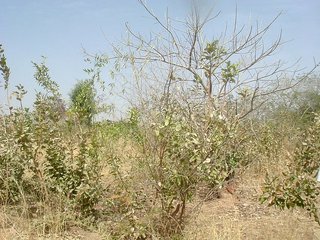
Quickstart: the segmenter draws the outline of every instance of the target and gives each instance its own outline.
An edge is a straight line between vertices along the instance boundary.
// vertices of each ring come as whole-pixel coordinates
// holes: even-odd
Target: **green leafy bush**
[[[283,177],[267,177],[264,189],[264,193],[261,197],[261,201],[264,202],[268,201],[269,205],[278,207],[282,209],[288,208],[288,209],[297,207],[302,208],[309,212],[320,225],[318,209],[318,204],[320,189],[318,182],[316,180],[316,175],[319,169],[320,163],[319,164],[320,154],[320,119],[317,114],[314,122],[303,136],[302,142],[296,150],[293,162],[288,171],[283,173]]]
[[[195,110],[191,118],[185,114],[186,110],[177,102],[172,99],[166,110],[162,112],[157,112],[153,122],[148,126],[144,125],[145,139],[143,143],[146,151],[143,157],[156,193],[155,199],[161,209],[160,218],[157,223],[159,230],[162,234],[172,234],[181,231],[185,216],[187,204],[192,198],[197,191],[200,184],[206,184],[211,189],[217,190],[224,185],[225,181],[232,179],[237,168],[242,165],[244,156],[243,148],[239,146],[246,136],[238,135],[238,128],[237,124],[231,123],[216,112],[209,116],[199,110]]]
[[[101,169],[98,140],[95,127],[83,130],[80,125],[73,125],[75,116],[71,114],[65,117],[63,112],[56,111],[55,105],[61,101],[58,84],[49,77],[49,71],[44,62],[40,64],[33,63],[36,69],[35,78],[44,91],[37,93],[32,112],[23,106],[23,96],[27,93],[20,84],[14,94],[20,106],[9,106],[9,111],[2,114],[0,125],[1,132],[0,137],[0,199],[2,204],[8,203],[10,204],[17,203],[23,200],[29,203],[41,201],[48,203],[52,202],[58,196],[65,200],[65,208],[71,207],[78,216],[94,216],[94,208],[100,197],[102,189],[100,173]]]

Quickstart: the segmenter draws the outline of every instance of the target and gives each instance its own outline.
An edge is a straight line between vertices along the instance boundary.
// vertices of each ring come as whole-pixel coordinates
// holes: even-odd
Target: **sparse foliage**
[[[52,80],[45,62],[33,63],[35,70],[34,78],[42,90],[37,92],[31,109],[25,108],[23,102],[27,92],[23,85],[17,85],[13,92],[9,92],[10,71],[4,52],[0,44],[0,69],[8,99],[15,99],[15,104],[9,104],[0,114],[0,205],[37,205],[36,214],[45,215],[45,210],[41,205],[49,206],[62,215],[69,214],[75,219],[104,222],[109,233],[116,239],[180,239],[184,230],[189,204],[197,196],[198,201],[209,200],[209,195],[216,196],[232,181],[251,166],[265,163],[280,164],[283,152],[293,155],[291,165],[280,166],[287,169],[282,176],[268,175],[261,200],[281,209],[299,207],[305,209],[320,223],[317,206],[320,192],[315,176],[319,168],[320,148],[320,116],[312,114],[320,108],[319,93],[313,87],[299,90],[294,87],[310,78],[312,70],[301,77],[295,77],[295,68],[289,75],[286,67],[280,61],[270,62],[271,57],[281,45],[281,34],[272,44],[264,44],[264,38],[278,16],[264,27],[239,27],[236,16],[233,29],[211,39],[204,38],[208,26],[216,19],[209,16],[203,18],[195,8],[183,23],[168,18],[162,20],[154,14],[143,0],[138,1],[161,30],[157,33],[151,33],[149,38],[135,32],[127,24],[128,38],[123,46],[113,46],[114,54],[110,59],[103,55],[89,55],[85,61],[94,65],[84,70],[90,77],[76,84],[70,94],[70,106],[67,111],[56,81]],[[110,72],[115,81],[119,75],[127,77],[124,93],[131,104],[127,119],[94,121],[96,115],[110,109],[107,105],[102,106],[97,95],[96,84],[105,89],[102,70],[107,63],[114,67]],[[297,116],[306,120],[288,128],[283,127],[289,115],[293,122]],[[261,107],[277,94],[271,109]],[[288,148],[285,142],[298,143],[295,152]],[[300,130],[315,120],[301,137]],[[273,171],[268,169],[255,168],[255,173]],[[285,90],[287,95],[282,103],[279,97]],[[292,100],[290,106],[285,105],[288,99]],[[129,74],[128,68],[132,70],[132,78]],[[290,142],[292,136],[296,137],[295,141]],[[201,193],[205,190],[204,199]]]
[[[284,84],[282,80],[287,76],[288,70],[281,61],[271,62],[271,57],[281,45],[281,32],[275,41],[268,45],[264,44],[264,37],[279,16],[275,17],[270,23],[263,27],[238,28],[236,17],[233,31],[222,33],[221,38],[209,39],[204,38],[203,34],[214,19],[209,17],[202,18],[196,8],[184,23],[174,21],[168,17],[164,21],[155,15],[144,1],[139,1],[160,29],[159,33],[152,33],[147,37],[137,33],[127,25],[128,39],[122,47],[114,46],[115,54],[113,58],[115,69],[113,73],[120,71],[119,66],[130,68],[133,74],[132,93],[140,114],[139,126],[143,135],[144,160],[155,191],[155,206],[161,209],[159,230],[164,237],[182,231],[187,203],[195,193],[200,183],[204,182],[214,189],[218,189],[235,176],[237,168],[246,166],[253,160],[253,150],[262,155],[275,157],[276,151],[271,148],[277,144],[273,142],[274,138],[268,139],[264,147],[251,142],[255,133],[248,128],[244,131],[249,114],[258,109],[269,100],[269,96],[282,92],[295,86],[306,78],[294,78],[296,72],[293,68],[292,82]],[[268,133],[256,138],[261,145]]]

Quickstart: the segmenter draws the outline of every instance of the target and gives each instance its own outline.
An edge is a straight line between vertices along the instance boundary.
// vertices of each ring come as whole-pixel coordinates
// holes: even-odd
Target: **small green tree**
[[[74,87],[70,94],[71,104],[71,109],[77,116],[80,123],[89,126],[92,124],[94,114],[98,113],[97,112],[97,106],[95,98],[96,96],[96,92],[94,88],[94,84],[92,80],[82,80],[77,83]]]
[[[4,54],[4,49],[2,48],[2,44],[0,44],[0,68],[1,74],[3,78],[4,82],[4,88],[6,89],[8,88],[8,84],[10,73],[10,69],[7,65],[7,63],[6,58]]]

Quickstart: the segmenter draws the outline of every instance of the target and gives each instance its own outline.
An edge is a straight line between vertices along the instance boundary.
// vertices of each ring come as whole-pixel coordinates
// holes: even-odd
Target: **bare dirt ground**
[[[234,183],[230,190],[225,190],[221,193],[221,197],[210,201],[203,202],[200,210],[190,214],[185,230],[184,238],[189,240],[208,239],[212,240],[216,239],[225,240],[229,239],[240,240],[256,240],[281,240],[286,239],[317,240],[320,229],[319,225],[314,222],[310,217],[301,211],[296,210],[292,211],[283,211],[260,204],[258,200],[260,193],[260,178],[249,182]]]

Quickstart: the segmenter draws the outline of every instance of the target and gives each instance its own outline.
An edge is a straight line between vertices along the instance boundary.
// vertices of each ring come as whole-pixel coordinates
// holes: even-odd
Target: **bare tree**
[[[243,118],[266,102],[266,96],[289,89],[301,82],[304,78],[294,78],[299,70],[294,66],[287,66],[280,60],[275,60],[274,54],[282,44],[281,31],[276,40],[269,44],[264,44],[266,35],[280,14],[275,17],[270,23],[262,27],[258,24],[254,27],[239,26],[236,13],[232,30],[223,32],[218,39],[208,40],[204,38],[204,33],[208,24],[216,19],[217,15],[213,17],[209,14],[202,18],[196,6],[193,8],[188,18],[183,22],[176,21],[168,17],[163,21],[156,16],[143,0],[139,0],[141,5],[161,29],[159,33],[151,33],[148,38],[137,33],[127,25],[128,38],[123,47],[114,47],[116,55],[117,67],[121,61],[131,64],[135,79],[135,88],[145,103],[149,102],[151,95],[160,106],[165,106],[170,98],[175,98],[189,107],[191,113],[195,105],[205,106],[206,112],[211,115],[213,111],[218,111],[221,116],[225,118],[232,116],[238,120]],[[290,79],[290,84],[282,84],[282,79]],[[315,65],[307,74],[306,78],[319,64]]]
[[[202,17],[196,6],[187,19],[181,22],[168,17],[163,21],[154,14],[144,1],[139,2],[160,29],[158,33],[152,33],[147,37],[136,32],[127,25],[128,38],[122,46],[114,46],[115,55],[113,59],[116,72],[126,67],[132,70],[131,89],[127,88],[127,92],[133,91],[133,95],[128,95],[131,101],[137,101],[141,127],[145,156],[144,160],[154,191],[154,206],[160,205],[164,232],[170,232],[173,225],[174,231],[181,230],[187,202],[194,193],[197,185],[206,181],[213,190],[233,178],[236,167],[241,166],[240,161],[247,165],[244,142],[246,137],[243,133],[248,130],[238,123],[250,113],[265,103],[270,95],[284,91],[298,84],[304,79],[294,77],[298,70],[284,65],[281,61],[275,60],[274,55],[281,44],[281,32],[276,40],[269,44],[264,44],[265,36],[279,16],[275,17],[270,23],[262,27],[239,27],[236,14],[232,30],[226,29],[219,37],[212,40],[205,39],[205,35],[208,31],[207,26],[218,17],[209,15]],[[311,72],[319,65],[315,64]]]

